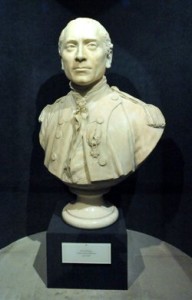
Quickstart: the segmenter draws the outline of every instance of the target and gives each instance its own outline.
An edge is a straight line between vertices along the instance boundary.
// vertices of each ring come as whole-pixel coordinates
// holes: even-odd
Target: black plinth
[[[63,203],[60,203],[52,217],[47,233],[47,287],[54,288],[90,289],[97,289],[124,290],[128,288],[127,283],[128,282],[127,275],[127,233],[122,213],[121,210],[119,218],[114,224],[105,228],[93,230],[89,230],[74,228],[72,226],[65,224],[61,217],[61,211],[63,207]],[[111,243],[111,264],[86,264],[62,263],[62,243],[102,243],[104,244]]]

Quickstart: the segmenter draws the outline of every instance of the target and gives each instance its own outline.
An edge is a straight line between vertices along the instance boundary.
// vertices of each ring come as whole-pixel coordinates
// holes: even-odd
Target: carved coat
[[[127,94],[120,91],[115,87],[109,87],[106,83],[105,78],[84,96],[75,91],[71,91],[65,96],[57,100],[54,104],[46,106],[41,113],[39,119],[41,123],[40,143],[45,152],[45,158],[44,162],[49,171],[63,181],[70,183],[85,184],[102,180],[115,179],[133,172],[155,147],[162,134],[165,123],[164,117],[158,108],[152,105],[149,105]]]

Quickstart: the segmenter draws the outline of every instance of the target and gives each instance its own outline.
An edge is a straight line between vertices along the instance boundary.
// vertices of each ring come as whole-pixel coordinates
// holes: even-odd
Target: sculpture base
[[[79,194],[75,203],[70,203],[65,206],[62,212],[62,217],[66,223],[78,228],[89,229],[93,229],[102,228],[110,225],[114,223],[118,218],[119,213],[117,208],[113,205],[107,202],[104,202],[102,198],[102,194],[91,195],[83,194]]]
[[[63,203],[59,203],[57,208],[52,217],[47,233],[47,287],[52,288],[90,289],[119,290],[126,290],[128,285],[127,272],[127,233],[122,213],[120,209],[120,215],[118,219],[113,225],[100,229],[90,230],[75,228],[64,223],[60,215],[63,207]],[[110,260],[106,259],[105,255],[106,262],[100,261],[100,257],[98,257],[98,253],[97,245],[102,246],[105,248],[110,245],[110,251],[107,249],[107,259],[110,255]],[[69,255],[73,260],[66,262],[62,255],[66,254],[69,248]],[[89,251],[81,249],[79,250],[79,245],[85,245],[90,247]],[[77,261],[73,255],[75,251],[81,261]],[[94,258],[99,259],[99,261],[93,262]],[[103,258],[103,255],[102,251],[99,255]]]

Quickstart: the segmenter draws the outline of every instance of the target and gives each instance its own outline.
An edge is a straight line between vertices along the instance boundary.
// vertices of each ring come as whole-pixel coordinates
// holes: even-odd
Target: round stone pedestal
[[[110,225],[114,223],[117,219],[119,214],[117,208],[113,205],[109,203],[104,201],[102,197],[103,193],[96,192],[93,194],[74,191],[73,192],[78,195],[75,203],[68,203],[64,208],[62,212],[62,216],[65,222],[75,227],[86,229],[93,229],[102,228]]]

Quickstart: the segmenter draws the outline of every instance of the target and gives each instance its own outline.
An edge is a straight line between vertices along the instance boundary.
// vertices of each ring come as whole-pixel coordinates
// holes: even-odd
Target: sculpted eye
[[[97,47],[97,43],[95,42],[91,42],[87,44],[87,47],[91,50],[95,50]]]
[[[75,48],[76,47],[75,44],[70,43],[66,45],[65,48],[67,51],[73,51]]]

